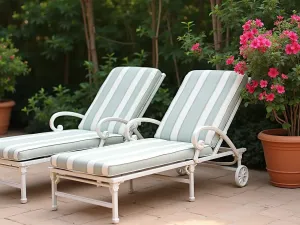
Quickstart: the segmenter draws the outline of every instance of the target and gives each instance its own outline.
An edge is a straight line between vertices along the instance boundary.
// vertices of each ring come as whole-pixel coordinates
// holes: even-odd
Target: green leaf
[[[282,124],[283,129],[288,129],[292,126],[288,123],[283,123],[285,124]]]
[[[266,109],[266,110],[269,114],[273,109],[273,107],[271,106],[267,106]]]

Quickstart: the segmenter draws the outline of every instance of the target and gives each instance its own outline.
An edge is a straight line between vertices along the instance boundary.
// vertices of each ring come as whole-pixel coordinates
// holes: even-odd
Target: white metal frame
[[[14,170],[19,170],[20,174],[20,183],[0,179],[0,184],[6,185],[12,187],[17,188],[21,190],[21,197],[20,202],[23,204],[27,203],[27,194],[26,182],[27,170],[29,166],[44,163],[49,162],[51,157],[45,157],[45,158],[29,160],[28,161],[18,162],[0,158],[0,167],[8,168]],[[58,132],[63,131],[63,126],[59,125],[55,127],[54,123],[57,118],[63,116],[70,116],[77,117],[81,119],[85,116],[79,113],[71,112],[64,111],[62,112],[58,112],[52,115],[49,121],[49,125],[53,132]],[[120,118],[111,117],[105,118],[99,121],[98,125],[96,130],[101,140],[99,146],[101,147],[105,145],[105,140],[109,137],[109,133],[105,131],[106,132],[101,132],[100,129],[101,124],[109,121],[113,121],[120,122],[125,124],[129,121]],[[153,91],[147,100],[144,106],[140,112],[138,117],[142,117],[145,112],[154,96],[161,85],[166,75],[165,73],[162,73],[160,80],[157,83]],[[138,137],[142,137],[137,129],[133,131]]]
[[[112,208],[112,223],[119,223],[118,208],[118,190],[120,185],[126,181],[129,181],[129,192],[133,192],[133,179],[145,176],[153,176],[157,178],[171,180],[178,182],[189,184],[189,201],[195,201],[194,188],[194,176],[195,166],[198,164],[207,163],[208,166],[221,166],[221,168],[228,170],[235,171],[235,181],[238,186],[242,187],[246,185],[249,177],[248,169],[241,164],[242,154],[247,150],[244,148],[237,149],[229,138],[226,133],[234,117],[241,102],[240,98],[223,131],[215,127],[205,126],[195,129],[191,140],[195,150],[194,158],[191,160],[183,161],[135,172],[112,177],[106,177],[74,172],[51,167],[50,171],[52,183],[52,210],[57,210],[57,196],[68,198],[79,201],[109,208]],[[109,188],[112,198],[112,202],[106,202],[102,201],[75,195],[71,195],[57,190],[57,185],[61,179],[65,179],[90,184],[99,187],[105,187]],[[211,155],[209,156],[199,158],[200,151],[204,149],[205,146],[203,141],[198,141],[199,135],[202,130],[211,130],[216,132],[220,137],[220,139]],[[159,125],[160,121],[148,118],[137,118],[128,122],[125,131],[125,137],[130,141],[137,140],[131,136],[142,122],[149,122]],[[188,174],[188,179],[181,177],[173,177],[160,174],[158,173],[174,169],[185,172],[180,175]],[[210,161],[212,160],[220,158],[233,155],[234,159],[232,162],[225,162],[219,163]],[[224,148],[220,147],[223,140],[229,145],[229,148]],[[237,168],[231,167],[229,165],[234,165],[237,161]],[[141,134],[137,134],[138,138],[142,138]]]

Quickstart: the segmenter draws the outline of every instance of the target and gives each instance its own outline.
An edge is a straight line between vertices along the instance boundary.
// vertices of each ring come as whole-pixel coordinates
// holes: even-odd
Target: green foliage
[[[12,40],[2,38],[1,40],[0,38],[0,100],[4,100],[3,99],[5,92],[14,92],[15,90],[16,78],[21,75],[26,75],[30,71],[28,67],[27,62],[23,62],[21,57],[16,55],[18,53],[18,49],[15,48],[11,41]]]

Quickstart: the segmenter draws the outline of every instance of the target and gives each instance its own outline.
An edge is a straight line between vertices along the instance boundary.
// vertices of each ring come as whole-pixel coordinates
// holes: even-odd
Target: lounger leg
[[[129,194],[132,194],[134,192],[133,181],[134,180],[129,180]]]
[[[194,177],[195,165],[190,165],[189,168],[189,201],[191,202],[195,201],[194,190]]]
[[[23,204],[27,203],[26,187],[26,181],[27,167],[20,167],[21,177],[21,197],[20,202]]]
[[[118,196],[119,184],[117,183],[115,183],[110,185],[110,190],[112,197],[112,202],[113,206],[112,211],[112,223],[115,224],[119,223],[118,206]]]
[[[58,182],[56,173],[51,173],[51,179],[52,195],[52,211],[56,211],[57,209],[57,198],[56,194],[55,194],[57,190],[57,186]]]

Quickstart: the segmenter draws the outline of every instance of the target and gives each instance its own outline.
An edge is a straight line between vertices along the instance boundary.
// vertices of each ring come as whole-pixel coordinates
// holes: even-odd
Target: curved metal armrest
[[[142,139],[143,138],[139,132],[137,130],[138,126],[140,126],[142,122],[146,122],[151,123],[158,125],[160,125],[161,122],[157,120],[150,118],[135,118],[128,122],[125,129],[125,138],[129,141],[133,141],[136,139],[132,138],[132,133],[135,133],[138,137],[138,138]]]
[[[129,122],[126,120],[121,118],[115,117],[106,117],[108,118],[101,119],[98,123],[96,129],[96,131],[97,133],[100,138],[105,140],[106,139],[109,137],[109,132],[107,131],[103,131],[102,133],[101,129],[101,126],[103,126],[103,123],[110,122],[115,121],[113,122],[118,122],[122,123],[126,125]]]
[[[58,112],[52,115],[50,119],[49,124],[50,128],[54,131],[61,131],[63,130],[63,126],[61,125],[57,125],[59,126],[55,127],[54,122],[56,118],[63,116],[68,116],[77,117],[81,119],[85,116],[83,115],[78,113],[65,111],[61,111],[63,112]]]
[[[219,128],[211,126],[201,126],[203,127],[196,128],[193,134],[192,139],[192,143],[196,149],[195,158],[198,158],[199,154],[200,151],[204,149],[205,145],[203,140],[199,141],[198,142],[199,136],[201,131],[206,130],[211,130],[215,132],[228,144],[230,148],[233,152],[236,157],[240,156],[239,155],[238,151],[234,144],[233,143],[229,138],[226,133],[219,129]]]

